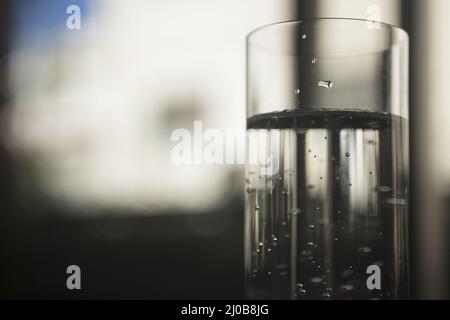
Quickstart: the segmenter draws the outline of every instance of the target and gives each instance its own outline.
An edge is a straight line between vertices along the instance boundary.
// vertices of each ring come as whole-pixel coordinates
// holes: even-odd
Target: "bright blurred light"
[[[243,168],[234,166],[208,166],[204,165],[176,166],[170,162],[170,152],[173,144],[170,140],[172,130],[182,127],[193,131],[193,120],[202,120],[206,127],[238,129],[245,127],[245,36],[253,28],[281,18],[283,13],[273,1],[250,0],[244,2],[236,0],[140,1],[127,2],[118,0],[88,2],[91,6],[79,1],[82,12],[82,29],[73,31],[65,29],[66,11],[58,1],[40,1],[33,7],[17,7],[18,26],[14,48],[10,58],[10,77],[12,97],[12,109],[6,116],[9,127],[7,144],[15,154],[26,158],[29,168],[38,179],[40,186],[49,197],[74,206],[131,208],[136,210],[163,209],[201,210],[219,205],[231,195],[229,181],[232,173]],[[28,23],[34,9],[44,21],[52,21],[51,25],[39,25]]]

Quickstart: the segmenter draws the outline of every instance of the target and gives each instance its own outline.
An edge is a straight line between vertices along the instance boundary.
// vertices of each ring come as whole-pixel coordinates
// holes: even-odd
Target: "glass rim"
[[[388,23],[377,21],[365,19],[356,18],[334,17],[322,17],[320,18],[311,18],[299,19],[280,21],[263,25],[256,28],[252,30],[247,34],[246,38],[246,42],[250,43],[251,39],[258,34],[265,31],[277,26],[293,25],[303,23],[325,21],[345,21],[367,23],[376,23],[382,25],[384,28],[393,30],[397,32],[407,39],[409,39],[408,33],[403,29],[397,26]]]

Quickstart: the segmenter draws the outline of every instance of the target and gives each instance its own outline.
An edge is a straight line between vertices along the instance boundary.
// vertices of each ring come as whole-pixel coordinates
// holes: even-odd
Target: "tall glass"
[[[247,38],[247,124],[249,140],[247,152],[249,159],[246,169],[245,253],[246,289],[248,298],[301,299],[392,299],[407,298],[409,293],[408,272],[408,182],[409,178],[408,105],[408,35],[404,30],[385,24],[355,19],[314,19],[273,24],[253,31]]]

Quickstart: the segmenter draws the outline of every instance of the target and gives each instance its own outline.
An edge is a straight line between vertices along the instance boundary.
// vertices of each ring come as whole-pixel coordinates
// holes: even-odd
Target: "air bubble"
[[[365,247],[362,247],[357,250],[358,252],[359,253],[365,255],[363,254],[368,254],[373,250],[369,247],[367,246],[363,246]]]
[[[377,189],[376,190],[379,192],[390,192],[392,189],[388,186],[379,186],[375,188]]]
[[[390,198],[392,199],[388,199],[385,201],[387,204],[398,205],[406,205],[406,200],[404,199],[394,198]]]
[[[316,227],[312,224],[308,226],[309,229],[313,229]]]
[[[303,34],[302,37],[302,39],[306,39],[307,38],[307,34]]]
[[[327,81],[321,80],[319,81],[318,82],[318,86],[323,87],[328,89],[332,87],[333,86],[333,82],[328,80]]]
[[[340,291],[341,290],[346,292],[353,291],[355,287],[353,285],[349,284],[344,284],[346,285],[341,285],[340,287]]]
[[[350,153],[348,152],[346,152],[345,156],[348,157],[350,157]]]
[[[285,264],[278,264],[274,267],[278,270],[283,270],[287,268],[287,265]]]
[[[322,279],[321,277],[314,277],[310,279],[310,282],[313,284],[321,284],[323,280]]]
[[[301,93],[301,90],[298,88],[297,87],[294,91],[295,94],[297,95]]]

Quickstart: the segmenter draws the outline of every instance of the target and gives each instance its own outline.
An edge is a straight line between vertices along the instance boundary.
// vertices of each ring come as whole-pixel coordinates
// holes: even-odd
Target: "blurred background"
[[[171,161],[172,131],[181,127],[193,132],[194,120],[202,120],[204,128],[245,130],[245,36],[256,27],[270,23],[308,17],[340,17],[370,19],[397,25],[408,31],[411,43],[410,73],[411,168],[412,206],[411,218],[412,298],[450,298],[449,246],[450,210],[450,140],[450,61],[449,20],[450,2],[446,0],[318,0],[314,1],[262,0],[159,0],[126,2],[118,0],[3,0],[0,7],[0,298],[243,298],[243,202],[244,188],[243,165],[176,165]],[[78,264],[82,270],[82,291],[69,291],[66,287],[66,266]],[[81,24],[75,29],[67,28],[67,18],[73,13],[65,11],[71,4],[80,7]]]

